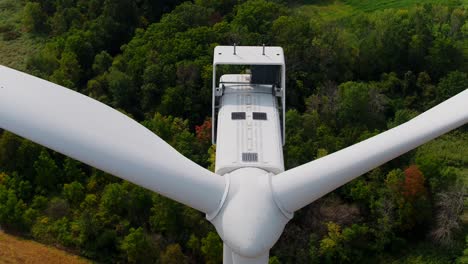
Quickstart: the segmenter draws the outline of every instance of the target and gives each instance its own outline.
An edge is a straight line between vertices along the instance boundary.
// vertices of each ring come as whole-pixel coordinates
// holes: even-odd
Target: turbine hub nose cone
[[[221,210],[215,218],[211,220],[223,240],[233,251],[242,256],[249,257],[257,257],[265,254],[276,242],[279,238],[286,224],[289,220],[276,205],[271,188],[271,178],[272,174],[257,168],[243,168],[232,172],[224,177],[229,177],[230,183],[228,193],[225,201]]]

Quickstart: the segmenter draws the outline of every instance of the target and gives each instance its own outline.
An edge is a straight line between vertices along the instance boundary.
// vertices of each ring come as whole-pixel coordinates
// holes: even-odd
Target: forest
[[[380,1],[274,0],[160,0],[0,0],[0,63],[29,73],[69,88],[98,100],[133,118],[155,133],[188,158],[207,168],[214,169],[216,148],[211,143],[211,97],[213,48],[218,45],[267,45],[283,47],[287,65],[287,96],[285,166],[289,169],[349,146],[407,121],[468,87],[468,3],[464,1],[389,1],[395,6]],[[0,129],[0,228],[6,232],[58,247],[100,263],[222,263],[222,241],[202,213],[86,165]],[[297,212],[270,253],[270,263],[468,263],[468,203],[465,199],[468,181],[468,126],[466,125],[369,172]],[[22,52],[12,52],[20,44]]]

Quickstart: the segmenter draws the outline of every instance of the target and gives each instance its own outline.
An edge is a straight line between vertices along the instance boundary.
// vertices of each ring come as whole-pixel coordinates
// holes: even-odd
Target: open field
[[[24,5],[24,1],[4,0],[0,0],[0,64],[8,66],[16,69],[23,70],[25,69],[26,62],[25,58],[39,51],[43,46],[46,39],[44,37],[34,36],[23,32],[21,26],[21,16]]]
[[[455,4],[458,0],[427,0],[423,1],[413,0],[341,0],[343,1],[335,0],[323,0],[321,1],[306,1],[304,5],[296,7],[297,12],[310,17],[319,17],[323,20],[327,21],[334,20],[338,20],[345,17],[357,15],[361,12],[369,12],[391,8],[398,8],[402,9],[419,4],[427,3],[438,4],[446,4],[452,2]],[[461,0],[464,6],[468,7],[468,0]]]
[[[346,4],[351,6],[356,9],[367,12],[372,11],[390,8],[404,8],[418,4],[430,3],[437,4],[446,4],[451,2],[455,3],[458,1],[452,0],[426,0],[422,1],[414,0],[343,0]],[[467,0],[460,1],[465,5],[468,4]]]
[[[64,263],[75,264],[79,264],[90,263],[90,262],[77,256],[72,255],[60,250],[43,245],[33,241],[21,239],[4,233],[5,232],[0,231],[0,264],[13,264],[17,263],[40,264],[44,263],[53,264],[60,264]]]
[[[353,7],[342,2],[336,1],[338,2],[331,2],[326,4],[320,5],[314,5],[316,4],[308,5],[304,5],[296,8],[297,12],[303,15],[310,17],[315,16],[313,17],[318,17],[323,20],[326,21],[336,20],[347,17],[356,13]]]

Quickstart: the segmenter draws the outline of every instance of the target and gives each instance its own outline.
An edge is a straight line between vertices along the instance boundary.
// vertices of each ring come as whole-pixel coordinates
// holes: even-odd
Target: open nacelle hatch
[[[271,93],[276,98],[280,119],[282,143],[284,146],[285,140],[285,63],[283,51],[282,47],[248,46],[217,46],[214,51],[213,70],[212,115],[212,143],[216,145],[217,131],[217,117],[226,85],[250,85],[255,93],[256,87],[260,88],[271,87]]]

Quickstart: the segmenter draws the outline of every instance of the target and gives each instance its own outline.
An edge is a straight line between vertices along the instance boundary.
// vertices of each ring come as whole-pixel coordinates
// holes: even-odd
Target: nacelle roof
[[[283,50],[281,47],[271,46],[235,46],[236,54],[234,54],[234,46],[216,46],[214,52],[214,57],[213,64],[216,65],[222,64],[245,65],[284,65],[285,63]],[[265,55],[263,55],[263,49],[265,49]]]

